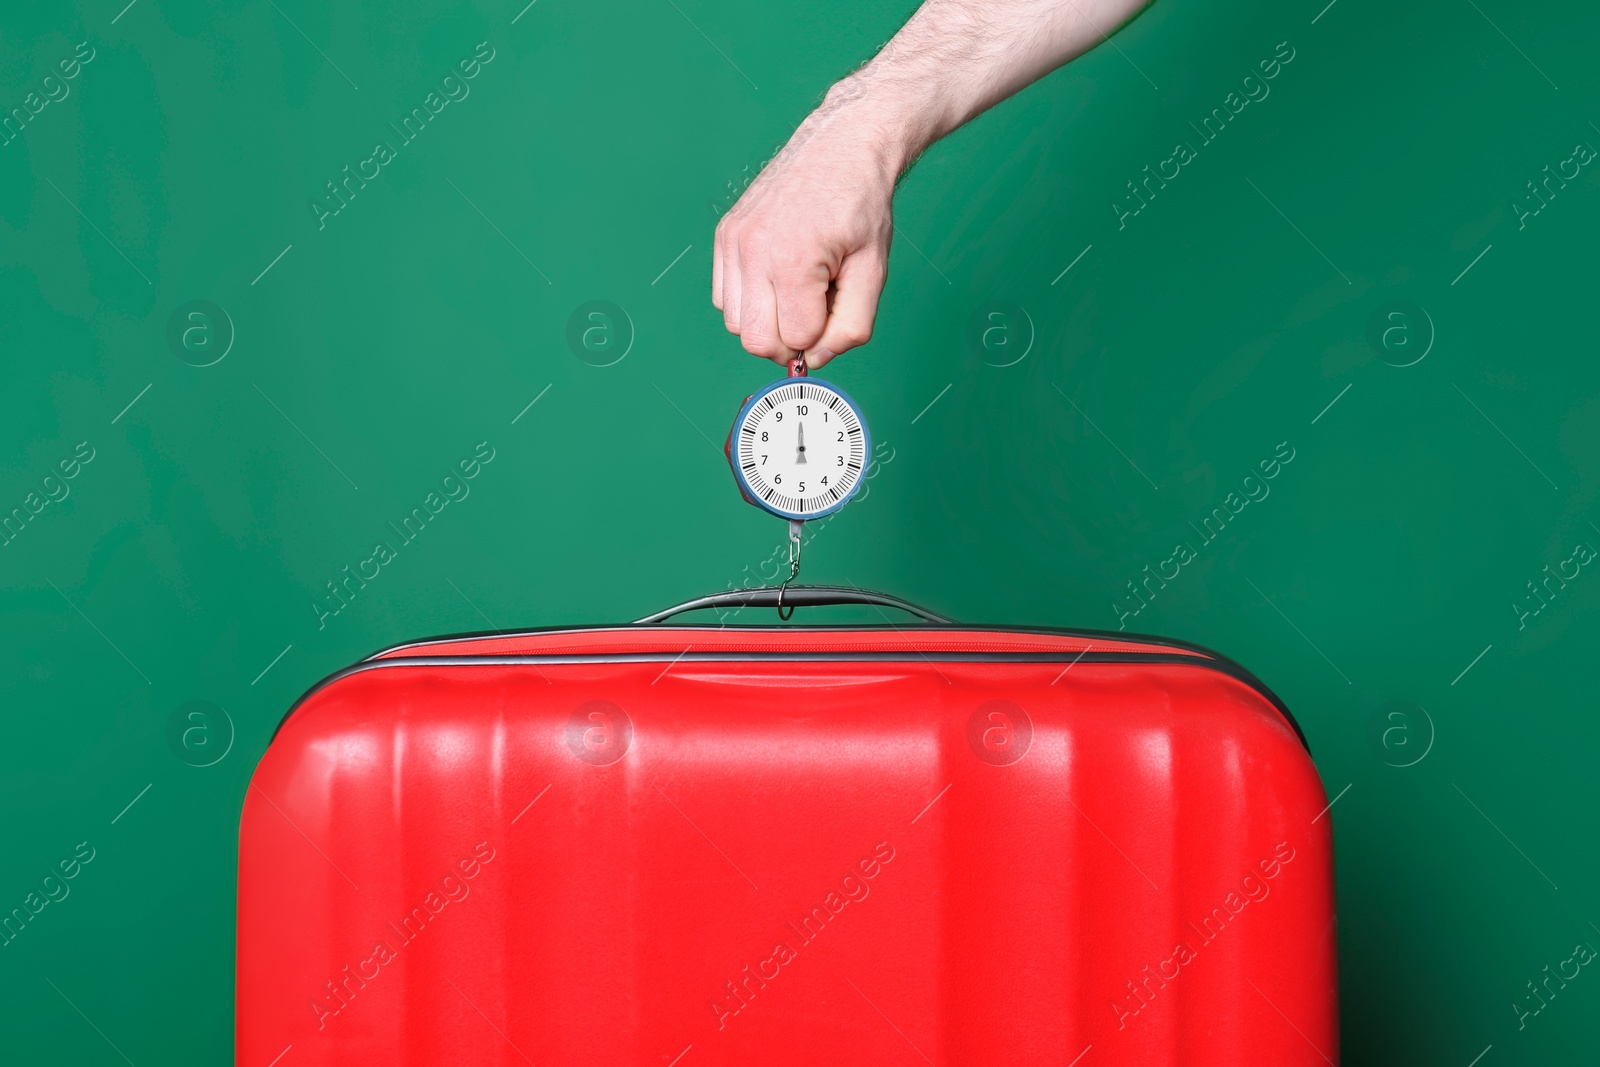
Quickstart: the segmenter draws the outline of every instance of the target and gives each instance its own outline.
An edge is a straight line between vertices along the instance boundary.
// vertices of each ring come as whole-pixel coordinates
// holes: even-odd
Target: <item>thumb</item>
[[[879,299],[886,279],[886,263],[880,251],[874,248],[853,253],[844,259],[835,278],[831,306],[820,339],[804,353],[808,368],[819,368],[844,351],[866,344],[872,336]]]

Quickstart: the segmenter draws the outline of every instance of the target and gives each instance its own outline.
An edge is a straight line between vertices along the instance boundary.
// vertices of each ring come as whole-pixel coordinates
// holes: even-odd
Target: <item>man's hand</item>
[[[837,84],[716,227],[713,262],[713,304],[723,312],[725,324],[750,353],[785,364],[798,352],[812,369],[870,339],[886,272],[892,232],[891,209],[895,180],[922,150],[966,121],[1103,39],[1148,0],[927,0],[871,63]]]
[[[837,354],[869,341],[886,272],[891,235],[891,201],[901,161],[839,110],[825,105],[807,119],[778,156],[766,167],[715,229],[712,302],[723,312],[726,329],[740,336],[747,352],[782,363],[803,352],[809,367],[820,367]]]

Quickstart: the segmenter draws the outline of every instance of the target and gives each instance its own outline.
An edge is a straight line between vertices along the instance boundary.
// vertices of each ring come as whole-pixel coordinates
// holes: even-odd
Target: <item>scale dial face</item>
[[[729,451],[735,475],[746,497],[772,514],[790,519],[807,521],[840,509],[859,490],[871,450],[869,432],[855,404],[848,396],[827,382],[803,377],[776,381],[747,401],[735,422]]]

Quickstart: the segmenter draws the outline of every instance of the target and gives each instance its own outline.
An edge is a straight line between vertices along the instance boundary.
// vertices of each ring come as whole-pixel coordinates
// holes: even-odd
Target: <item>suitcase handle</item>
[[[949,625],[951,620],[896,597],[852,587],[826,586],[789,586],[733,590],[694,599],[637,620],[636,626],[660,623],[678,614],[699,609],[730,607],[788,607],[842,605],[866,605],[895,608],[911,614],[926,623]]]

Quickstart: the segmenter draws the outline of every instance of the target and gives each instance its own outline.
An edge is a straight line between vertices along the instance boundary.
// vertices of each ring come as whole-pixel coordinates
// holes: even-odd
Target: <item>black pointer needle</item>
[[[798,443],[797,450],[796,465],[804,464],[807,462],[805,454],[804,433],[803,422],[798,425]]]

